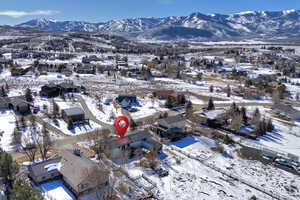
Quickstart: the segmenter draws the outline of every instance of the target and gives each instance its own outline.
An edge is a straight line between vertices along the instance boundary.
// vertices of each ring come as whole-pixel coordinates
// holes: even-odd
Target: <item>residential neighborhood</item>
[[[0,26],[0,200],[11,200],[188,200],[300,200],[300,44],[295,35],[285,38],[245,38],[241,41],[228,39],[206,41],[200,38],[189,40],[149,40],[141,37],[148,37],[150,33],[141,36],[138,27],[132,32],[137,39],[109,32],[109,27],[103,32],[92,30],[80,31],[81,26],[65,31],[38,29],[27,26]],[[220,15],[194,15],[185,24],[184,33],[195,34],[188,25],[200,17],[217,24],[217,20],[233,20]],[[176,25],[160,34],[178,34],[178,17],[170,17]],[[231,15],[234,19],[241,15],[253,15],[249,13]],[[234,28],[243,30],[241,23]],[[202,34],[206,33],[204,29],[196,29]],[[227,31],[233,35],[227,26],[223,33]],[[143,22],[131,22],[137,26]],[[101,23],[98,28],[103,28]]]

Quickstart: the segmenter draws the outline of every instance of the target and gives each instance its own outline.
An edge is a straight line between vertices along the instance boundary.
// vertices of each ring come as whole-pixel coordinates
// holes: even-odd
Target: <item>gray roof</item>
[[[57,85],[59,86],[66,89],[71,88],[77,88],[79,87],[73,84],[75,83],[71,82],[63,82]]]
[[[35,176],[42,176],[44,174],[48,173],[47,169],[44,167],[50,164],[59,163],[61,161],[61,157],[55,157],[57,158],[49,159],[48,160],[38,163],[34,164],[29,166],[29,170],[32,175]],[[56,169],[55,169],[56,171],[58,170]]]
[[[64,109],[63,112],[68,116],[85,115],[84,114],[84,112],[82,108],[78,107],[76,107],[72,108]]]
[[[14,105],[12,106],[16,106],[20,104],[29,104],[26,101],[26,100],[25,96],[14,96],[12,97],[0,97],[0,102],[3,103],[10,103]]]
[[[176,123],[182,121],[184,121],[183,117],[179,115],[175,115],[177,116],[172,116],[165,118],[160,119],[157,121],[158,123],[163,125],[164,124],[171,124]]]
[[[90,180],[90,176],[94,175],[100,175],[97,173],[101,173],[102,176],[97,176],[98,180],[102,178],[101,177],[105,175],[104,169],[99,167],[99,165],[83,155],[78,156],[73,153],[73,150],[65,150],[61,152],[62,158],[62,163],[60,171],[61,173],[72,187],[74,187],[86,180],[88,177]]]

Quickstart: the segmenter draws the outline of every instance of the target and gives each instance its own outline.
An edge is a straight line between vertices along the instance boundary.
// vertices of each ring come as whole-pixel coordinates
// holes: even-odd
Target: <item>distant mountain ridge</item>
[[[175,40],[188,39],[221,39],[241,37],[249,37],[300,36],[300,10],[286,10],[282,11],[247,11],[228,15],[218,14],[211,14],[193,13],[187,16],[177,16],[158,18],[139,18],[116,20],[112,20],[107,22],[93,23],[77,21],[59,21],[41,18],[42,19],[36,19],[17,25],[19,27],[26,27],[37,28],[42,30],[63,32],[68,31],[83,31],[109,33],[140,39]]]

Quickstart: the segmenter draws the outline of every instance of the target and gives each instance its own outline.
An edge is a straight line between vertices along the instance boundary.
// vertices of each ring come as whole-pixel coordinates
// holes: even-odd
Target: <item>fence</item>
[[[205,166],[211,169],[229,177],[246,185],[263,193],[275,199],[280,200],[289,200],[291,199],[287,197],[279,194],[274,193],[273,191],[269,191],[259,186],[255,185],[247,180],[244,179],[240,177],[230,173],[217,167],[217,166],[207,163],[205,163],[203,159],[200,159],[182,150],[175,146],[171,146],[170,148],[186,156],[187,157],[198,161]]]

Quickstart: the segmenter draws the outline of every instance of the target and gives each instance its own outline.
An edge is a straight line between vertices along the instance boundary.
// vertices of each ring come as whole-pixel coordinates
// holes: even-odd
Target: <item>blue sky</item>
[[[99,22],[113,19],[117,19],[137,17],[146,17],[181,16],[191,14],[192,12],[213,13],[219,13],[226,14],[251,10],[272,10],[300,9],[300,0],[1,0],[0,13],[0,24],[17,24],[31,19],[43,17],[60,20],[80,20],[92,22]]]

